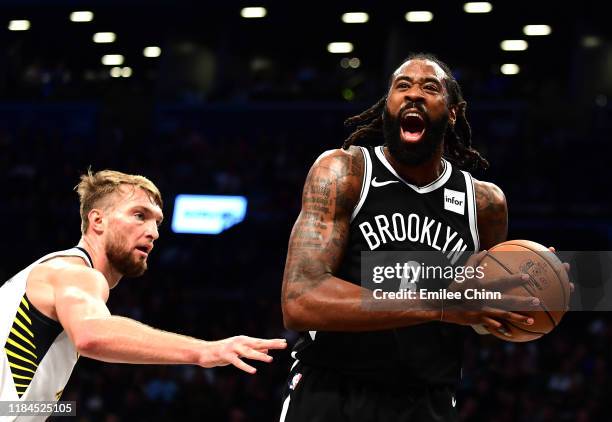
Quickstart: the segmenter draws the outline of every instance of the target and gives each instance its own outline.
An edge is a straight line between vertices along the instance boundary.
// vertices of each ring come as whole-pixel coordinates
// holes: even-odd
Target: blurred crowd
[[[113,313],[137,319],[156,327],[212,340],[239,334],[267,337],[287,337],[292,345],[298,334],[284,330],[280,306],[280,289],[289,232],[300,208],[301,189],[310,165],[322,151],[339,146],[348,133],[340,123],[370,105],[361,103],[348,107],[344,104],[317,107],[287,104],[263,108],[244,106],[210,108],[158,106],[145,119],[144,131],[138,121],[122,125],[97,106],[14,111],[9,105],[0,119],[0,188],[3,197],[0,222],[5,241],[0,243],[0,276],[4,280],[43,254],[72,246],[79,240],[78,196],[72,189],[90,165],[95,170],[107,168],[146,175],[159,186],[164,196],[166,218],[146,275],[140,278],[123,280],[110,296],[109,305]],[[552,119],[533,104],[499,103],[473,103],[468,115],[473,127],[475,144],[492,163],[491,170],[475,176],[498,183],[507,194],[510,207],[510,238],[523,237],[566,249],[609,248],[609,224],[603,232],[599,223],[609,217],[612,201],[593,180],[607,170],[601,156],[608,148],[598,115],[579,127],[555,128]],[[611,396],[612,319],[604,313],[569,313],[558,329],[534,343],[514,344],[471,333],[466,341],[463,376],[458,403],[462,420],[531,421],[606,421],[607,398]],[[289,351],[275,353],[273,365],[258,365],[258,375],[244,375],[234,368],[205,369],[183,366],[137,366],[105,364],[81,358],[61,399],[76,400],[79,421],[200,420],[242,422],[277,421],[281,406],[280,396],[290,364]],[[170,227],[174,196],[180,193],[241,194],[249,199],[246,221],[217,236],[172,234]]]

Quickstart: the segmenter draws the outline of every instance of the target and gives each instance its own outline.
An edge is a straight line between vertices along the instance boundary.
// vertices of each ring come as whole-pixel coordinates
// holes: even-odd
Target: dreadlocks
[[[444,82],[448,95],[448,107],[456,106],[457,112],[457,117],[454,125],[448,125],[444,138],[444,156],[450,161],[460,167],[469,170],[487,169],[490,165],[472,145],[471,138],[471,128],[466,117],[466,111],[467,103],[464,99],[459,84],[453,76],[450,68],[436,57],[430,54],[419,53],[410,55],[402,64],[412,60],[428,60],[437,63],[444,71],[446,75]],[[386,94],[368,109],[361,113],[345,120],[344,124],[348,127],[357,127],[344,142],[342,148],[347,149],[356,142],[360,141],[369,142],[383,140],[383,112],[385,108],[387,99]]]

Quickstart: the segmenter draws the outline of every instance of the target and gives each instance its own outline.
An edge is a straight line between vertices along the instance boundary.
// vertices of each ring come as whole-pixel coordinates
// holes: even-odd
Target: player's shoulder
[[[345,150],[341,148],[328,150],[322,153],[316,160],[313,165],[313,169],[320,169],[327,170],[332,174],[340,177],[355,176],[360,178],[363,174],[364,164],[364,155],[360,148],[355,146],[351,146]]]
[[[80,257],[58,257],[49,261],[39,264],[36,269],[38,276],[46,278],[46,280],[56,287],[63,285],[81,286],[89,289],[105,291],[109,289],[108,283],[102,273],[86,264]]]
[[[484,213],[506,211],[507,209],[507,204],[505,195],[501,188],[495,184],[490,182],[478,180],[473,178],[478,213]]]

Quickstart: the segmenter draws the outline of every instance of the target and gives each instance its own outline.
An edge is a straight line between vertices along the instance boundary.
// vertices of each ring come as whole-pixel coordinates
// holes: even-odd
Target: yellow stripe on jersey
[[[16,358],[26,362],[33,365],[34,367],[38,367],[38,365],[34,362],[18,354],[11,351],[5,347],[5,351],[7,354],[8,355]]]
[[[16,317],[14,321],[19,327],[23,329],[30,337],[34,338],[34,334]]]
[[[25,342],[33,348],[36,349],[36,345],[31,342],[14,328],[11,328],[11,333],[17,336],[17,337]]]
[[[30,385],[28,384],[19,384],[15,383],[15,385],[14,383],[15,387],[24,387],[26,388]]]
[[[37,359],[37,356],[32,352],[13,340],[9,337],[8,339],[7,337],[7,343],[10,344],[31,355],[36,359]]]
[[[26,301],[24,297],[21,298],[21,302],[29,311],[29,305],[27,301]]]
[[[32,321],[31,320],[21,308],[22,307],[18,307],[17,310],[20,315],[25,319],[30,326],[32,325]]]
[[[22,376],[24,375],[12,374],[13,378],[22,379],[32,380],[32,377]]]
[[[34,374],[35,374],[35,371],[31,369],[15,364],[9,361],[9,366],[14,368],[30,372]]]

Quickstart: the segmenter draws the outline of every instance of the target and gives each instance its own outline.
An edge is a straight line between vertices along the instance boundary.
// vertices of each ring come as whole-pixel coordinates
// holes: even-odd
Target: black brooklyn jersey
[[[395,171],[384,155],[382,146],[366,148],[360,147],[365,159],[364,175],[360,198],[351,217],[348,243],[337,277],[361,285],[361,251],[438,251],[448,256],[465,258],[479,249],[474,185],[470,174],[453,167],[450,162],[443,160],[443,170],[441,176],[427,186],[417,187],[403,180]],[[447,323],[431,322],[403,328],[368,332],[307,332],[302,334],[293,351],[293,357],[307,365],[324,367],[348,373],[376,373],[380,375],[391,373],[402,378],[405,384],[455,384],[460,376],[464,327]]]

